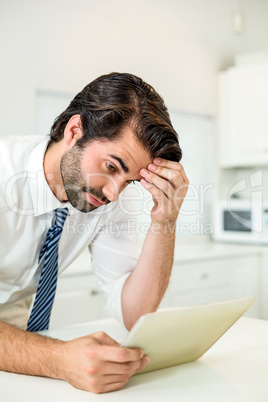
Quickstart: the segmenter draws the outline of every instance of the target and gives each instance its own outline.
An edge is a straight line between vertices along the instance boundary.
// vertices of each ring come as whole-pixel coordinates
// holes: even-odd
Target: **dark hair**
[[[78,114],[81,116],[81,121],[84,136],[78,140],[76,144],[82,148],[84,145],[93,140],[115,140],[119,138],[122,133],[122,129],[127,126],[132,127],[139,141],[149,153],[152,158],[159,157],[175,161],[180,161],[182,153],[178,140],[178,136],[172,125],[167,109],[162,98],[154,89],[154,88],[135,75],[124,73],[113,73],[101,76],[89,84],[79,93],[75,97],[65,111],[57,117],[51,129],[49,146],[54,142],[59,142],[63,137],[65,127],[72,116]]]

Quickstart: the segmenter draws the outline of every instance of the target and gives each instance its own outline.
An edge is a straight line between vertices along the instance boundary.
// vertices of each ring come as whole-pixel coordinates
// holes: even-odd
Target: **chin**
[[[89,213],[99,207],[97,207],[86,201],[81,197],[79,197],[77,193],[67,193],[68,200],[73,207],[77,210],[83,213]]]
[[[74,205],[73,204],[74,208],[75,208],[79,211],[83,213],[88,213],[98,208],[98,207],[95,206],[91,204],[85,203],[87,204],[82,206],[82,207]]]

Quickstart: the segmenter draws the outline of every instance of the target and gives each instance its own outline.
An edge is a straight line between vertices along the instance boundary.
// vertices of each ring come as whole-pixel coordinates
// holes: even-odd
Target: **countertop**
[[[174,257],[174,262],[189,262],[198,260],[198,261],[210,259],[238,257],[252,255],[260,255],[268,253],[268,246],[264,246],[251,244],[228,243],[211,241],[208,237],[204,236],[199,236],[191,238],[190,239],[177,237],[176,241]]]
[[[176,239],[174,258],[174,263],[200,261],[210,259],[238,257],[242,256],[268,254],[268,246],[264,246],[236,244],[223,243],[211,241],[208,236],[194,236],[190,238],[178,237]],[[88,274],[91,270],[90,254],[87,247],[76,260],[63,273],[64,276],[71,276],[79,274]],[[140,244],[140,249],[142,246],[142,241]]]
[[[123,402],[154,401],[209,402],[268,402],[268,321],[257,320],[243,317],[198,361],[174,367],[143,374],[133,377],[124,389],[111,393],[97,395],[76,389],[66,382],[52,379],[13,374],[0,371],[0,378],[1,400],[5,402],[33,402],[62,401],[66,402],[95,401]],[[90,333],[103,330],[120,342],[124,339],[126,333],[113,318],[79,325],[47,331],[47,335],[67,340]]]

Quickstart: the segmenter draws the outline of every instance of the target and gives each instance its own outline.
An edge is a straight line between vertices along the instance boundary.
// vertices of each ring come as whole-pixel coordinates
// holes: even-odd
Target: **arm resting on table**
[[[77,388],[97,393],[108,392],[122,388],[129,380],[133,374],[143,369],[148,362],[141,349],[136,349],[120,348],[117,342],[103,332],[99,332],[69,341],[61,341],[56,339],[52,339],[32,332],[27,332],[0,321],[0,370],[16,373],[49,377],[65,380]]]

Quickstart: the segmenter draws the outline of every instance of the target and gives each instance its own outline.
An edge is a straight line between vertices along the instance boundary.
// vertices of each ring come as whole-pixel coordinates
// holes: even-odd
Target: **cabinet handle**
[[[92,290],[91,290],[90,294],[91,296],[95,296],[99,295],[99,291],[94,289]]]

